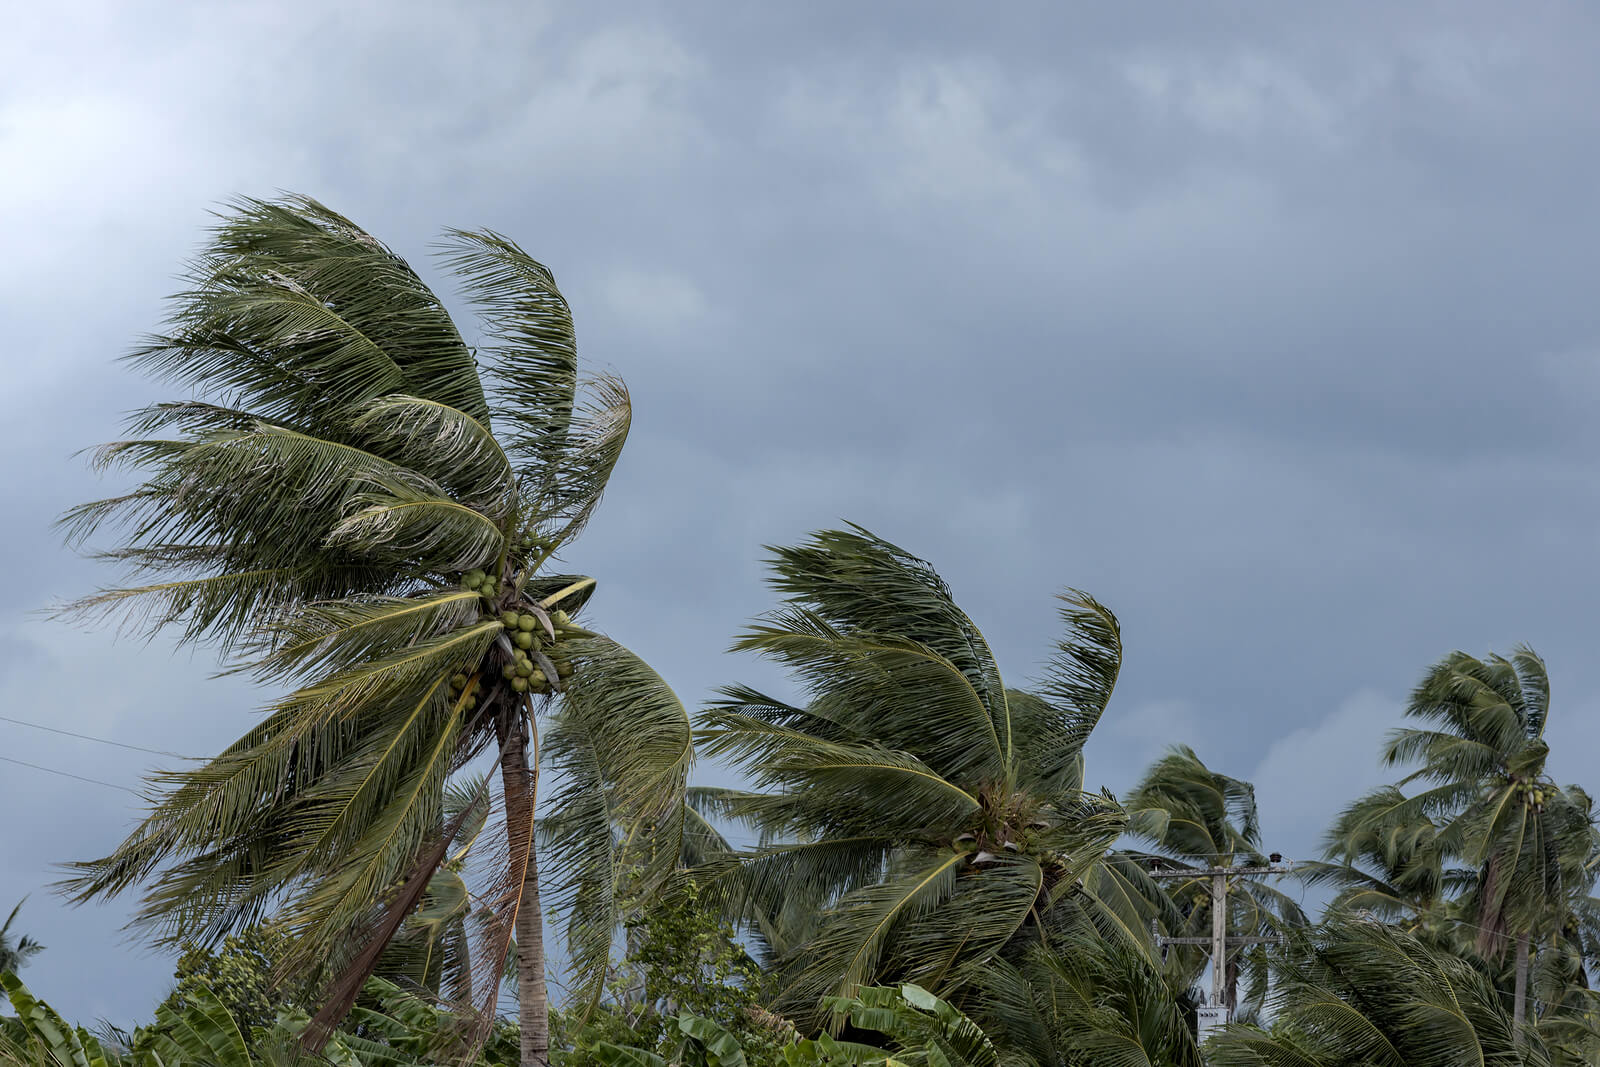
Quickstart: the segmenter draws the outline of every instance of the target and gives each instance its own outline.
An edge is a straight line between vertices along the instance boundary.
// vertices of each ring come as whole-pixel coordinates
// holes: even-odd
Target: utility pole
[[[1212,932],[1210,937],[1168,937],[1160,935],[1157,921],[1152,919],[1152,936],[1157,948],[1172,945],[1209,945],[1211,953],[1212,993],[1209,1009],[1201,1008],[1198,1038],[1203,1041],[1211,1031],[1229,1021],[1230,1010],[1226,1002],[1228,949],[1232,947],[1281,942],[1282,936],[1229,936],[1227,932],[1227,896],[1230,878],[1249,877],[1291,873],[1292,864],[1284,863],[1280,855],[1273,853],[1267,866],[1241,866],[1154,870],[1150,872],[1152,879],[1194,879],[1209,878],[1209,891],[1212,903]]]

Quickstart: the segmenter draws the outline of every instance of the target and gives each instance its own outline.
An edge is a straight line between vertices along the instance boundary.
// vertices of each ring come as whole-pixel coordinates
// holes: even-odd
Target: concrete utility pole
[[[1281,936],[1227,936],[1227,896],[1230,878],[1290,873],[1293,864],[1283,863],[1280,856],[1273,854],[1271,865],[1155,870],[1150,872],[1153,879],[1197,879],[1209,877],[1212,906],[1212,932],[1210,937],[1165,937],[1160,935],[1156,921],[1152,919],[1152,937],[1157,947],[1179,944],[1209,945],[1211,953],[1212,984],[1211,1011],[1201,1011],[1198,1038],[1203,1041],[1212,1030],[1229,1021],[1230,1009],[1226,1004],[1228,948],[1282,941]]]

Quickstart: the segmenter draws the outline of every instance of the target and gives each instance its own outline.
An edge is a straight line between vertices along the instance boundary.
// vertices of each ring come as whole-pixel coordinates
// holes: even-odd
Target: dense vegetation
[[[75,509],[63,521],[73,544],[109,537],[99,552],[130,577],[68,608],[203,643],[276,690],[258,726],[206,763],[165,776],[142,823],[111,855],[78,864],[65,889],[79,901],[139,891],[138,926],[182,953],[174,986],[146,1026],[96,1032],[64,1021],[14,974],[39,945],[0,926],[0,978],[13,1014],[0,1019],[0,1064],[275,1064],[308,1054],[343,1064],[432,1062],[629,1067],[888,1063],[955,1066],[1580,1064],[1600,1062],[1600,1007],[1588,977],[1600,959],[1599,838],[1588,793],[1545,774],[1550,691],[1543,662],[1528,649],[1482,659],[1454,652],[1427,669],[1382,753],[1396,782],[1350,802],[1330,826],[1324,857],[1293,874],[1329,897],[1319,921],[1277,880],[1236,874],[1216,901],[1209,870],[1267,866],[1253,788],[1176,743],[1125,798],[1085,791],[1084,743],[1115,702],[1122,634],[1112,610],[1076,589],[1062,593],[1054,654],[1039,680],[1017,685],[931,564],[861,528],[822,532],[770,553],[775,606],[737,639],[793,676],[787,695],[731,684],[694,720],[658,674],[595,628],[595,581],[555,570],[560,552],[589,522],[628,433],[628,396],[618,380],[581,375],[570,315],[549,271],[500,234],[451,231],[442,258],[481,315],[484,345],[473,349],[415,270],[352,222],[309,200],[243,201],[222,219],[162,334],[131,358],[191,395],[134,413],[131,438],[102,448],[99,461],[132,471],[128,492]],[[1212,930],[1252,940],[1217,966],[1233,1022],[1202,1043],[1196,1030]],[[550,1006],[544,913],[555,919],[572,988]],[[688,784],[695,752],[740,772],[745,789]]]

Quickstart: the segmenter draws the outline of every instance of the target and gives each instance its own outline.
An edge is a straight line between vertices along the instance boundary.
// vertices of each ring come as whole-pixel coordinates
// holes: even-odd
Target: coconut
[[[528,691],[529,687],[529,683],[527,679],[522,677],[516,677],[511,680],[511,686],[514,691],[520,693],[524,693]]]
[[[534,615],[528,614],[522,614],[518,616],[518,627],[523,631],[528,632],[532,632],[538,624],[538,620]]]
[[[532,649],[534,642],[534,638],[532,633],[519,630],[512,639],[517,648],[524,650]]]
[[[517,613],[508,610],[501,613],[499,617],[500,622],[508,629],[515,629],[518,625],[518,617]]]

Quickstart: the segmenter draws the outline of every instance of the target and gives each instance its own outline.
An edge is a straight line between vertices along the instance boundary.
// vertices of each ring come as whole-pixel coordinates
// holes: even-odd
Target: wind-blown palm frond
[[[371,401],[351,426],[359,433],[369,436],[375,446],[401,463],[426,475],[440,486],[447,487],[458,498],[471,502],[491,518],[500,519],[515,503],[517,471],[485,422],[436,400],[390,394]]]
[[[688,713],[661,678],[628,651],[605,639],[574,640],[569,648],[576,679],[544,739],[548,763],[559,779],[541,827],[547,866],[559,871],[552,885],[552,899],[568,912],[567,934],[572,965],[580,979],[577,995],[587,1002],[600,994],[614,934],[629,904],[660,886],[677,868],[683,849],[683,792],[693,753]]]
[[[1065,734],[1069,744],[1081,748],[1105,711],[1121,669],[1122,651],[1120,625],[1113,613],[1081,590],[1070,590],[1060,596],[1063,606],[1059,611],[1068,635],[1058,645],[1050,661],[1048,673],[1040,688],[1041,695],[1053,701],[1068,717]]]

